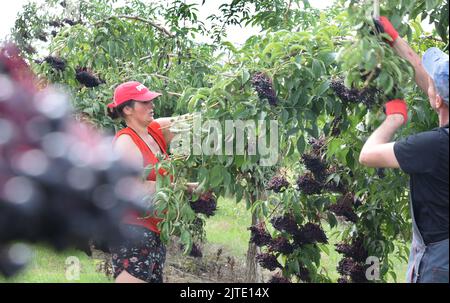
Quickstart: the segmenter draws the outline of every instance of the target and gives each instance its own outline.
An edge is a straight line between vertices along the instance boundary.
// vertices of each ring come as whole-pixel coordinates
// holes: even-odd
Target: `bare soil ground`
[[[218,245],[214,245],[206,243],[201,245],[202,254],[202,258],[196,258],[189,256],[184,256],[177,239],[172,241],[167,248],[167,255],[164,272],[164,283],[241,283],[245,282],[245,260],[232,255],[227,249]],[[112,273],[110,255],[94,249],[92,258],[96,260],[97,266],[97,271],[102,272],[112,279]],[[269,273],[264,273],[266,280]]]

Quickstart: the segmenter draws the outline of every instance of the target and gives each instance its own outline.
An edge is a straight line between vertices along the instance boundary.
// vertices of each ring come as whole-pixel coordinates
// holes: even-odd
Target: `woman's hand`
[[[198,188],[199,184],[198,182],[191,182],[186,184],[187,186],[187,191],[190,193],[192,193]]]

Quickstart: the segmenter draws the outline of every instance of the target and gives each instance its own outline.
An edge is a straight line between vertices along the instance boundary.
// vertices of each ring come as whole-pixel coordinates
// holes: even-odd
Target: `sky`
[[[0,38],[3,38],[9,34],[11,27],[13,27],[15,19],[22,6],[30,0],[22,0],[6,1],[2,0],[2,8],[0,11]],[[255,28],[247,28],[243,29],[237,26],[232,26],[228,28],[228,40],[234,43],[239,44],[244,43],[247,38],[257,33],[259,31]],[[230,1],[207,0],[205,4],[199,8],[199,20],[205,20],[207,16],[208,16],[214,12],[218,12],[218,7],[223,3],[229,3]],[[322,9],[328,7],[334,0],[309,0],[312,6]],[[201,3],[203,0],[190,0],[189,3]],[[36,2],[44,2],[43,0],[39,0]]]

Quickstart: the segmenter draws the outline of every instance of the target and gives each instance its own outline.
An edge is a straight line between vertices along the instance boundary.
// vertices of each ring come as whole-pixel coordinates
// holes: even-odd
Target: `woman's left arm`
[[[170,131],[172,124],[175,119],[170,117],[162,117],[164,118],[159,118],[155,120],[160,126],[165,140],[168,147],[170,144],[175,135]]]

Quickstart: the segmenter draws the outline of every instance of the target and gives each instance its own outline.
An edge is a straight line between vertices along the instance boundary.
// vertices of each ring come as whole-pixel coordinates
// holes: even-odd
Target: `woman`
[[[154,107],[153,100],[160,96],[160,93],[152,92],[141,83],[133,81],[120,84],[114,92],[114,101],[108,105],[108,115],[113,119],[122,118],[127,126],[116,134],[114,142],[114,150],[122,157],[143,169],[147,166],[158,162],[156,155],[161,154],[167,156],[167,149],[174,136],[169,132],[171,118],[154,119]],[[124,224],[130,236],[129,240],[120,246],[111,249],[114,278],[117,283],[163,283],[163,268],[165,260],[166,249],[159,236],[160,232],[157,226],[161,219],[153,217],[143,219],[139,213],[131,212],[124,219]],[[156,189],[156,173],[153,169],[148,176],[145,184],[149,193],[154,193]],[[196,187],[193,183],[187,187]]]

